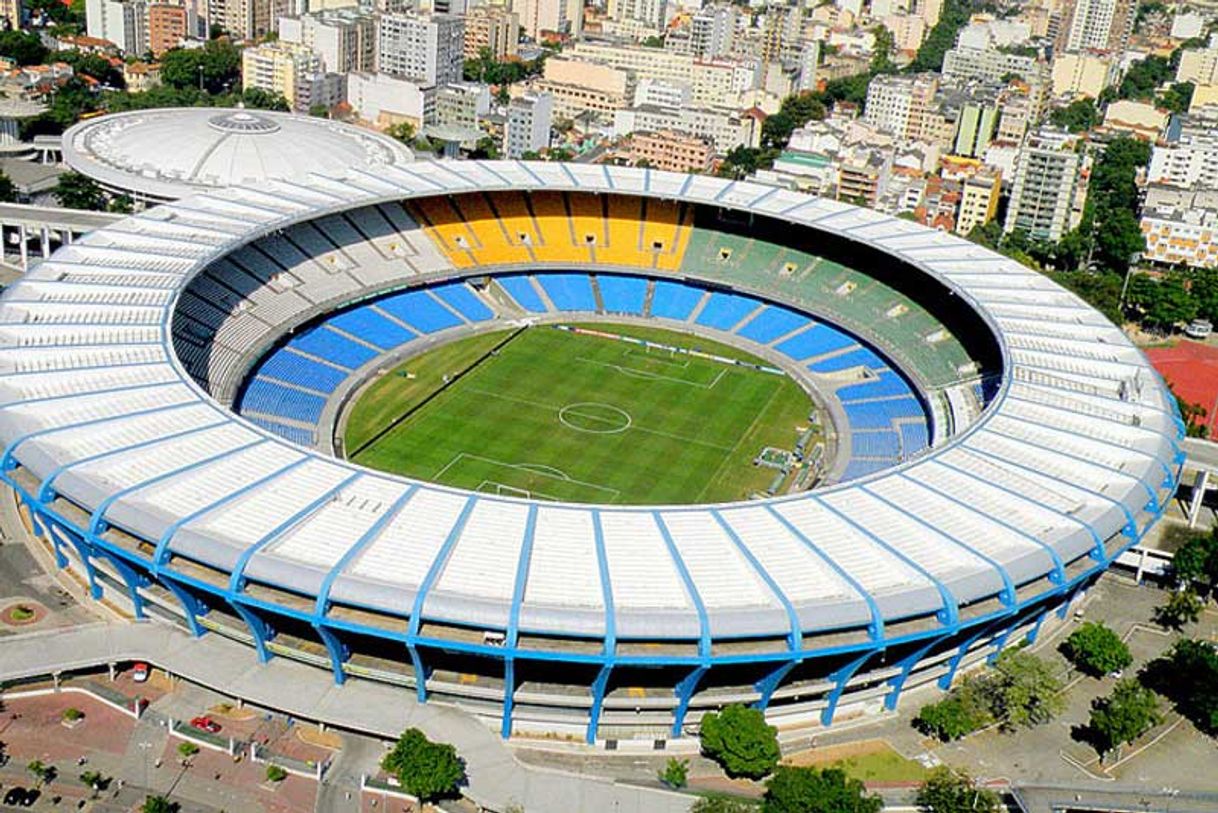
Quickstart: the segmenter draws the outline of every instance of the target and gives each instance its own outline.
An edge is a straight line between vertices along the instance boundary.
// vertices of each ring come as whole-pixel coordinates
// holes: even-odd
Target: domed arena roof
[[[171,108],[118,113],[82,122],[66,132],[63,139],[65,160],[72,169],[90,176],[107,187],[155,199],[176,199],[201,190],[241,185],[259,185],[270,179],[297,181],[315,173],[344,178],[354,170],[371,170],[412,160],[410,152],[394,139],[365,129],[323,119],[283,113],[226,108]]]

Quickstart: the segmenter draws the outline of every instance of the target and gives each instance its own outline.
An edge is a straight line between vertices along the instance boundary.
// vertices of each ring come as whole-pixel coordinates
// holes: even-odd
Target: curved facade
[[[1140,352],[1095,310],[1038,274],[968,242],[868,210],[748,183],[630,169],[505,162],[386,167],[378,177],[360,174],[202,195],[142,213],[66,247],[6,292],[0,303],[0,430],[5,475],[61,557],[86,571],[98,595],[109,586],[141,612],[168,614],[200,634],[210,630],[249,640],[261,658],[288,655],[330,667],[339,683],[350,675],[400,682],[424,698],[454,699],[502,723],[502,731],[545,729],[594,737],[681,732],[705,711],[735,700],[756,703],[775,717],[830,723],[843,707],[894,706],[907,686],[936,679],[946,687],[960,668],[1022,634],[1034,636],[1047,612],[1062,608],[1156,520],[1178,479],[1180,426],[1173,400]],[[226,362],[200,311],[187,331],[182,313],[207,297],[222,303],[210,328],[233,347],[264,348],[308,319],[371,294],[536,266],[544,238],[518,234],[528,253],[488,268],[476,252],[490,238],[447,236],[426,208],[446,195],[499,192],[565,196],[565,213],[577,223],[577,195],[597,193],[607,215],[622,198],[789,223],[793,238],[832,242],[863,263],[890,262],[907,290],[948,291],[942,309],[964,311],[987,333],[964,340],[992,343],[1002,367],[984,413],[933,449],[897,467],[799,495],[736,504],[645,508],[552,504],[472,494],[368,471],[285,441],[223,408],[256,355]],[[399,222],[392,238],[371,234],[360,210],[402,203],[418,222]],[[279,271],[264,275],[239,258],[242,250],[277,259]],[[610,256],[611,238],[590,267],[629,267],[633,255]],[[331,237],[309,249],[306,231],[328,217]],[[815,316],[815,302],[783,300],[780,282],[767,295]],[[956,392],[980,371],[959,366],[959,380],[939,388]],[[340,246],[331,235],[348,225],[358,241]],[[679,274],[653,257],[649,275]],[[247,330],[250,313],[279,314]],[[739,291],[756,290],[757,280],[739,279]],[[291,267],[285,244],[305,257]]]

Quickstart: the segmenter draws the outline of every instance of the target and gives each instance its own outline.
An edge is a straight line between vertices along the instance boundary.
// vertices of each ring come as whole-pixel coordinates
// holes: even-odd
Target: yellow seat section
[[[424,231],[457,268],[467,268],[477,264],[471,249],[476,246],[476,239],[465,223],[461,215],[446,197],[433,197],[408,201],[404,204],[412,217],[422,225]]]
[[[454,197],[452,201],[463,216],[468,227],[475,237],[479,245],[471,252],[479,265],[494,265],[528,263],[532,258],[527,247],[512,243],[500,220],[485,198],[480,194],[469,194]]]
[[[510,242],[515,245],[538,246],[543,242],[523,193],[508,192],[506,193],[488,193],[488,200],[497,213]]]
[[[649,250],[640,246],[641,218],[642,211],[640,199],[632,197],[608,196],[607,201],[607,241],[602,245],[598,244],[596,254],[598,262],[635,267],[651,268],[653,258]]]
[[[665,228],[668,238],[657,259],[656,267],[663,270],[675,271],[679,269],[688,246],[693,227],[693,210],[691,206],[669,202],[648,200],[647,219],[648,223],[658,220],[667,224]]]
[[[576,245],[590,247],[593,262],[600,260],[600,250],[607,244],[606,225],[601,197],[593,195],[569,194],[567,199],[571,215],[572,229]]]
[[[534,253],[539,262],[562,263],[576,263],[591,262],[592,252],[580,237],[577,244],[573,229],[572,220],[568,213],[562,194],[553,192],[540,192],[530,195],[530,202],[536,224],[540,231],[542,245],[534,247]]]

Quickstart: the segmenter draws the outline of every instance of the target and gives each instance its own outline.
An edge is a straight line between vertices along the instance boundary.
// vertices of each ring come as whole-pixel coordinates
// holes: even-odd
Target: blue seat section
[[[912,395],[896,398],[889,400],[874,402],[884,405],[889,414],[894,418],[914,418],[925,419],[925,413],[921,403]]]
[[[863,477],[872,473],[879,471],[892,465],[892,461],[878,460],[854,459],[847,466],[842,476],[841,481],[843,482]]]
[[[897,433],[893,431],[879,431],[877,432],[853,432],[851,436],[851,453],[853,457],[885,458],[895,462],[899,456],[901,451]]]
[[[906,423],[899,426],[903,452],[907,458],[929,447],[927,426],[922,423]]]
[[[856,349],[809,365],[810,369],[818,373],[831,373],[860,366],[864,366],[872,369],[885,366],[883,360],[870,350],[861,347]]]
[[[822,355],[851,346],[856,342],[847,335],[833,328],[823,324],[818,324],[813,327],[798,334],[776,345],[777,350],[798,361]]]
[[[394,295],[378,301],[376,306],[423,333],[430,333],[461,324],[460,319],[441,305],[424,291],[412,291]]]
[[[643,278],[608,275],[599,275],[597,279],[605,311],[615,313],[642,314],[647,290],[647,280]]]
[[[519,306],[531,312],[544,313],[547,309],[543,301],[532,285],[527,276],[516,275],[514,276],[496,276],[495,280],[516,302]]]
[[[399,325],[372,309],[372,305],[366,305],[332,317],[326,323],[386,350],[398,347],[415,338],[415,334]]]
[[[315,434],[308,430],[256,417],[248,418],[252,423],[273,433],[289,441],[302,445],[311,446],[315,441]]]
[[[313,328],[295,337],[288,342],[287,346],[326,360],[349,369],[355,369],[378,355],[375,351],[327,329],[322,325]]]
[[[888,411],[886,402],[863,402],[857,403],[843,404],[847,418],[852,429],[891,429],[893,415]]]
[[[263,379],[255,378],[242,394],[238,413],[255,412],[270,416],[282,417],[315,424],[319,419],[325,404],[325,398],[296,390]]]
[[[332,392],[347,375],[343,372],[284,349],[280,349],[264,360],[257,371],[257,375],[327,393]]]
[[[491,319],[495,314],[484,304],[462,283],[447,284],[432,289],[433,293],[447,304],[458,311],[472,322],[477,322]]]
[[[844,403],[850,401],[912,394],[909,385],[897,374],[890,370],[883,370],[875,380],[847,386],[837,390],[836,395]]]
[[[734,294],[714,292],[695,321],[695,323],[726,331],[732,328],[758,306],[759,302],[753,298]]]
[[[583,274],[545,274],[537,276],[537,280],[542,286],[557,309],[564,311],[572,310],[581,311],[596,311],[596,306],[590,278]]]
[[[675,282],[663,281],[657,281],[653,294],[651,316],[683,321],[687,319],[703,295],[703,290]]]
[[[788,309],[777,306],[768,306],[736,333],[741,336],[761,344],[767,344],[784,335],[800,327],[811,323],[809,319]]]

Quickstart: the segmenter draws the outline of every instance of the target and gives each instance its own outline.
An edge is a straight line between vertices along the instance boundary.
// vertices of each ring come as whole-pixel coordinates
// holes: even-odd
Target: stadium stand
[[[536,313],[543,313],[549,310],[532,284],[530,276],[525,275],[507,275],[494,278],[496,283],[512,298],[521,309]]]
[[[595,312],[597,308],[589,276],[585,274],[544,274],[535,277],[540,283],[551,301],[559,311],[584,311]]]
[[[596,277],[605,312],[635,315],[642,315],[647,295],[648,281],[641,278],[601,274]]]
[[[704,292],[679,283],[660,280],[655,283],[650,315],[654,317],[664,318],[679,321],[686,321],[695,308],[704,296]]]

